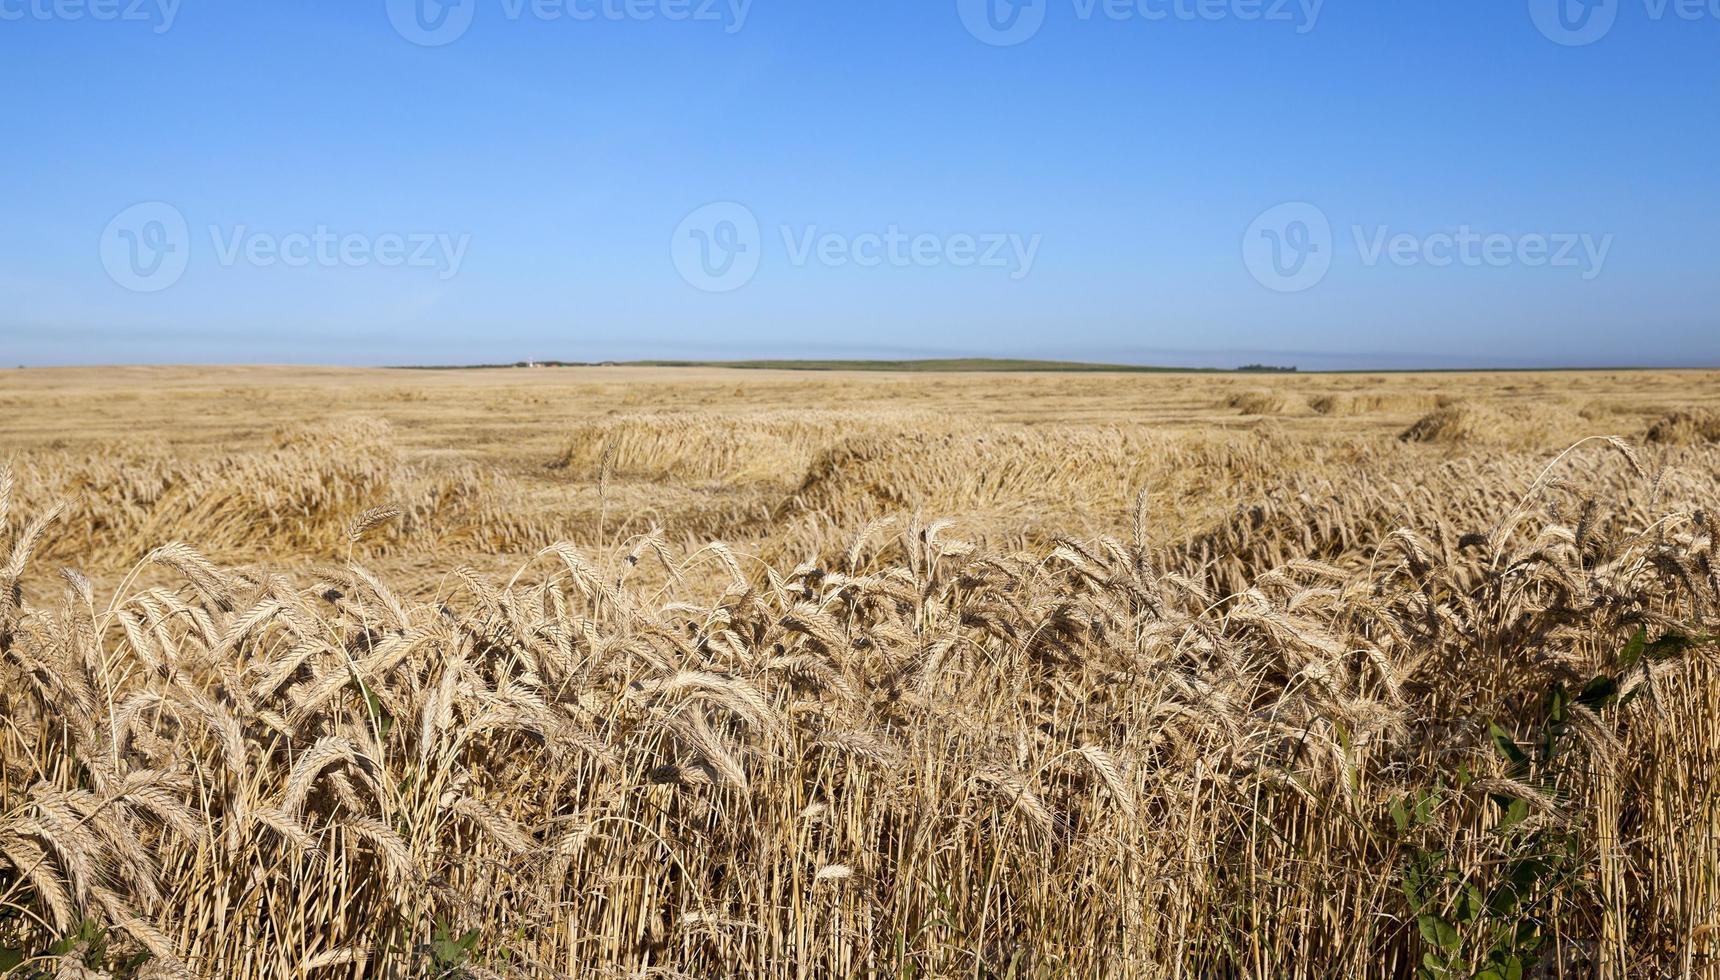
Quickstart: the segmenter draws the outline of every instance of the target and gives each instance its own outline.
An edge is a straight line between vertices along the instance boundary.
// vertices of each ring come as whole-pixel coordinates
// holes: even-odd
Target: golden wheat
[[[29,449],[0,478],[0,951],[21,975],[259,977],[909,976],[1053,977],[1529,975],[1692,976],[1713,972],[1720,929],[1720,666],[1715,656],[1718,448],[1589,440],[1555,456],[1514,424],[1447,452],[1389,438],[1262,429],[1173,433],[1124,421],[972,424],[874,408],[861,412],[638,415],[591,423],[507,477],[430,465],[379,424],[286,430],[265,447],[196,454],[169,445],[114,458],[67,447]],[[750,503],[685,511],[705,522],[690,532],[641,526],[633,505],[687,492]],[[1386,390],[1367,413],[1418,412],[1416,396]]]

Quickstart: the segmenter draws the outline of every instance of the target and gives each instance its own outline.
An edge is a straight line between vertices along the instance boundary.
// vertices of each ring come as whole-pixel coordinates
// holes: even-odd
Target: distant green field
[[[628,362],[629,366],[681,367],[718,367],[759,370],[909,372],[935,373],[972,372],[1095,372],[1164,373],[1183,372],[1190,369],[1023,359],[961,358],[955,359],[903,360],[760,360],[738,361],[650,361]]]
[[[899,360],[754,360],[725,361],[655,360],[608,362],[579,362],[543,361],[502,364],[415,367],[414,370],[466,370],[511,368],[612,367],[717,368],[747,370],[905,372],[931,373],[986,372],[1137,373],[1230,373],[1214,368],[1180,368],[1020,359],[965,358],[961,359]]]
[[[700,368],[824,372],[1001,373],[1115,373],[1158,374],[1326,375],[1459,374],[1522,373],[1526,374],[1651,372],[1678,368],[1610,367],[1496,367],[1482,366],[1451,368],[1363,368],[1302,370],[1295,366],[1247,365],[1235,368],[1198,368],[999,358],[957,358],[910,360],[805,360],[783,359],[719,361],[685,360],[655,360],[588,362],[544,361],[498,364],[401,366],[394,369],[448,371],[526,368],[619,367]]]
[[[727,361],[654,360],[591,363],[583,362],[542,361],[505,364],[421,367],[417,370],[466,370],[511,368],[610,367],[719,368],[747,370],[951,373],[966,372],[984,373],[1025,372],[1092,373],[1237,373],[1231,370],[1215,368],[1184,368],[1022,359],[961,358],[957,359],[893,360],[751,360]],[[1295,373],[1295,368],[1246,367],[1237,370],[1243,373]]]

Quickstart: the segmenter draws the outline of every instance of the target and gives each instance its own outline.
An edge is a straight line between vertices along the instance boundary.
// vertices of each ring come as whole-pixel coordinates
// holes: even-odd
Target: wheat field
[[[1720,572],[1720,375],[1694,372],[1451,375],[887,374],[621,368],[464,371],[133,368],[0,371],[0,967],[23,977],[1487,978],[1720,976]]]

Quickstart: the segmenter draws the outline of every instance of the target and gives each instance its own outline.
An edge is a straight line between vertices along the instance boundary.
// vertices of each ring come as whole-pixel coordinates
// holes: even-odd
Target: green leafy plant
[[[1404,857],[1401,875],[1404,896],[1424,948],[1416,975],[1423,979],[1519,980],[1536,967],[1550,939],[1546,915],[1554,899],[1577,885],[1582,866],[1578,833],[1555,820],[1532,820],[1536,809],[1528,795],[1541,786],[1550,786],[1567,739],[1573,702],[1594,710],[1618,700],[1619,685],[1614,678],[1600,677],[1591,682],[1573,699],[1561,685],[1548,690],[1533,757],[1498,723],[1489,725],[1490,742],[1505,764],[1505,779],[1492,781],[1487,796],[1498,818],[1486,835],[1485,850],[1501,857],[1478,868],[1465,868],[1447,848],[1433,845],[1442,810],[1457,808],[1477,780],[1467,767],[1460,767],[1451,787],[1441,778],[1434,787],[1394,799],[1389,811]],[[1632,642],[1639,652],[1648,648],[1641,634]],[[1524,787],[1522,793],[1502,787]]]
[[[425,951],[428,960],[429,976],[444,980],[452,980],[465,975],[465,967],[470,962],[480,935],[475,928],[455,937],[449,924],[445,920],[438,922],[435,934]]]

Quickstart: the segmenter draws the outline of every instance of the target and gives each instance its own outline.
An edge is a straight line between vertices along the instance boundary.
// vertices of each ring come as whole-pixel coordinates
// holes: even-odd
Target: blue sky
[[[0,119],[0,364],[248,362],[399,364],[692,357],[1005,355],[1223,366],[1262,359],[1318,367],[1720,364],[1720,0],[1615,0],[1549,20],[1549,0],[1045,0],[987,11],[961,0],[462,0],[423,46],[410,0],[0,0],[0,82],[11,95]]]

